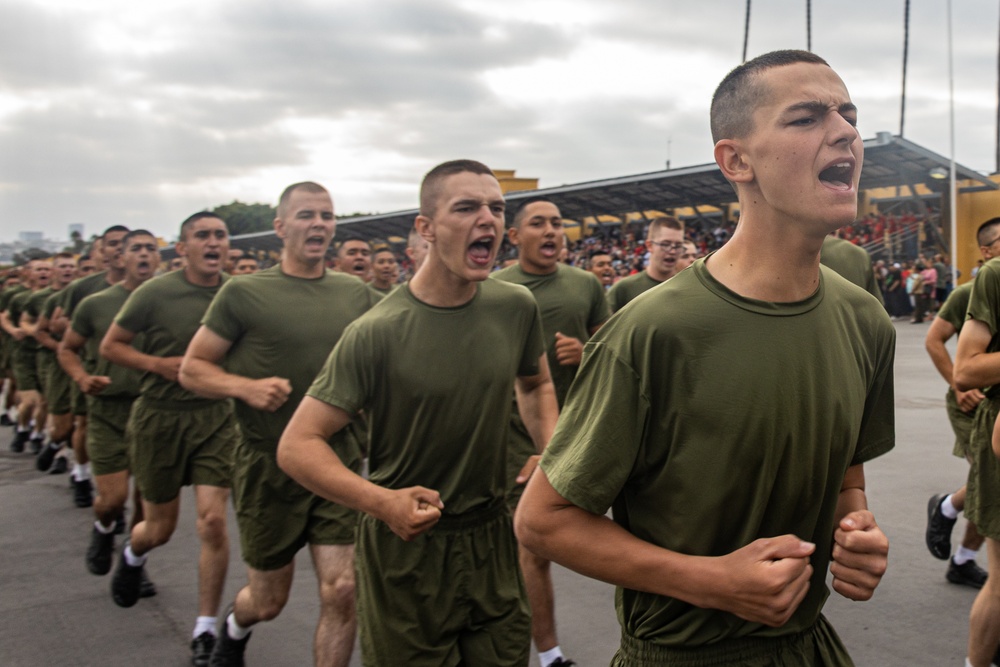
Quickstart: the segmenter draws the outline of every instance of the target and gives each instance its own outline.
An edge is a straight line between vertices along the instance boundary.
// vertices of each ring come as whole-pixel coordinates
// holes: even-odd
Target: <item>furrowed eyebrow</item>
[[[787,107],[785,113],[793,113],[801,111],[807,111],[813,113],[824,113],[829,109],[829,105],[819,101],[805,101]],[[840,105],[837,110],[840,114],[849,113],[857,113],[857,107],[852,103],[848,102]]]

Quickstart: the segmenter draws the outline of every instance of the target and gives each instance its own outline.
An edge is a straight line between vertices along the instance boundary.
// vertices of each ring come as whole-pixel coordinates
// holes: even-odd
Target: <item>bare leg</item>
[[[992,539],[986,538],[989,564],[989,577],[973,603],[970,614],[970,627],[968,649],[968,659],[974,667],[989,667],[1000,643],[1000,543]]]
[[[244,628],[248,628],[259,622],[271,620],[279,615],[287,602],[294,574],[294,562],[278,569],[263,571],[248,567],[248,583],[238,592],[234,603],[233,612],[237,624]]]
[[[354,646],[357,624],[355,610],[354,545],[309,545],[318,580],[320,603],[320,615],[314,640],[314,660],[316,667],[348,667]]]
[[[136,556],[141,556],[158,546],[165,544],[170,538],[176,528],[180,505],[180,496],[166,503],[151,503],[143,500],[143,509],[144,519],[134,525],[131,531],[130,543],[132,551]]]
[[[84,415],[76,415],[74,422],[74,429],[72,435],[72,446],[76,463],[83,465],[89,462],[89,458],[86,447],[87,417]]]
[[[966,498],[966,486],[964,485],[952,494],[951,495],[951,503],[958,512],[963,512]]]
[[[555,621],[553,584],[551,577],[551,561],[536,556],[519,545],[518,554],[532,615],[532,636],[536,649],[540,652],[550,650],[558,645]]]
[[[199,616],[217,616],[224,587],[229,555],[229,545],[226,527],[226,506],[229,496],[229,488],[204,485],[194,486],[197,506],[197,529],[201,544],[199,563]]]
[[[128,470],[94,477],[97,494],[93,504],[95,516],[102,525],[109,527],[123,513],[128,495]]]

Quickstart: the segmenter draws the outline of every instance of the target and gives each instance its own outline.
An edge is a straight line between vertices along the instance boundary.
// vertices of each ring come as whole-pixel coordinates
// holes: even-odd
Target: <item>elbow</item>
[[[198,393],[198,387],[191,372],[191,367],[189,361],[189,357],[185,356],[179,366],[177,379],[179,384],[185,389],[194,393]]]
[[[961,391],[968,391],[972,389],[977,388],[974,381],[969,372],[966,364],[956,360],[953,370],[953,381],[956,388]]]
[[[285,433],[280,437],[276,453],[276,460],[280,469],[292,478],[297,480],[294,474],[295,468],[295,459],[293,450],[293,446]]]

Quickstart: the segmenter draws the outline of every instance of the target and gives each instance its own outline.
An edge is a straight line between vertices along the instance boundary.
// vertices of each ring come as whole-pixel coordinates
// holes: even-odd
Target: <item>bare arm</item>
[[[63,369],[78,385],[83,393],[90,395],[97,395],[112,382],[109,376],[91,376],[85,369],[79,357],[79,350],[86,344],[86,339],[74,330],[70,328],[57,349],[57,358],[60,365]]]
[[[554,490],[543,470],[539,470],[530,481],[516,514],[515,525],[519,542],[532,552],[590,577],[628,588],[676,598],[699,607],[728,611],[744,619],[777,627],[786,623],[806,595],[813,570],[808,561],[816,546],[791,535],[758,540],[730,554],[719,557],[690,556],[665,549],[639,539],[605,516],[592,514],[572,504]]]
[[[102,356],[117,365],[145,372],[151,372],[156,373],[171,381],[176,382],[181,361],[183,357],[159,357],[143,353],[131,346],[136,334],[122,327],[116,323],[112,323],[100,345],[99,352]]]
[[[535,445],[537,451],[541,453],[551,438],[558,416],[558,405],[545,354],[539,358],[539,374],[532,376],[518,376],[515,381],[515,391],[519,413],[524,424]],[[527,461],[516,478],[517,484],[525,484],[537,465],[539,455],[532,455]]]
[[[939,317],[934,317],[925,339],[925,348],[939,373],[955,392],[957,401],[964,412],[971,412],[985,397],[978,388],[966,392],[956,389],[954,381],[954,370],[952,360],[946,348],[946,342],[956,334],[956,329],[951,323]]]
[[[21,317],[21,324],[20,328],[24,331],[27,337],[35,338],[37,330],[37,324],[38,326],[37,318],[27,313],[23,313]]]
[[[987,350],[992,337],[988,326],[979,320],[969,319],[965,323],[959,336],[953,373],[956,389],[967,391],[973,389],[979,389],[1000,383],[1000,353],[988,353]]]
[[[8,311],[0,312],[0,327],[16,340],[21,341],[25,336],[25,332],[18,327],[14,325],[9,315]]]
[[[435,524],[440,518],[443,505],[437,492],[423,487],[412,487],[395,490],[382,487],[367,481],[346,467],[328,444],[329,437],[342,429],[352,420],[346,411],[306,395],[300,404],[280,439],[277,452],[277,463],[286,473],[309,490],[329,500],[364,512],[384,522],[402,539],[409,541]]]
[[[851,600],[870,600],[886,570],[889,544],[887,538],[877,525],[873,515],[867,508],[863,465],[859,464],[851,467],[847,470],[838,500],[834,541],[830,571],[833,576],[833,589]]]
[[[48,349],[54,351],[58,351],[59,342],[52,335],[49,326],[51,321],[45,315],[41,315],[38,320],[38,323],[36,328],[35,337],[39,344]]]
[[[286,402],[291,392],[291,385],[287,379],[277,377],[253,379],[224,371],[220,364],[233,344],[206,327],[202,325],[192,339],[180,366],[179,381],[183,387],[202,396],[213,399],[234,398],[241,400],[257,410],[275,411]]]

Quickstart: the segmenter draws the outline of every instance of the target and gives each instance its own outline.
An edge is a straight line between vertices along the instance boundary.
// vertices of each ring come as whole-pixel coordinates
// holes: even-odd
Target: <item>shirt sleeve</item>
[[[344,333],[330,354],[322,369],[313,382],[306,395],[344,410],[353,416],[366,407],[370,400],[375,382],[373,371],[378,368],[372,336],[362,331],[356,321],[346,328]]]

